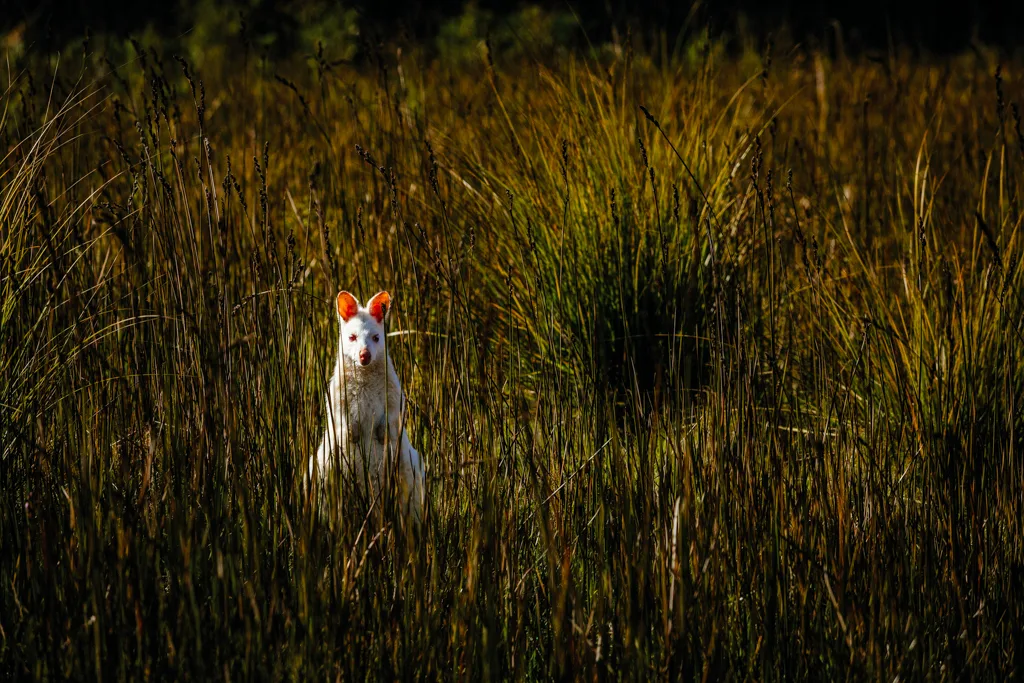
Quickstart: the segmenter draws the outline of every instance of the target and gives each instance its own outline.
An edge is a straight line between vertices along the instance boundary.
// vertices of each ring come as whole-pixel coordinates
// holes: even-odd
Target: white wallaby
[[[361,488],[376,497],[387,484],[389,475],[395,478],[402,511],[418,526],[424,495],[424,469],[418,453],[409,441],[405,428],[406,402],[391,358],[386,354],[384,322],[390,308],[390,295],[386,292],[378,292],[363,309],[352,294],[342,290],[337,298],[340,333],[337,359],[326,397],[327,426],[315,458],[309,462],[309,475],[312,482],[316,466],[322,479],[339,458],[345,475],[352,477]]]

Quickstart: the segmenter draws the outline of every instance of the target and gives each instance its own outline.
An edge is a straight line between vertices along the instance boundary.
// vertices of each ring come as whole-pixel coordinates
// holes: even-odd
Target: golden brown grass
[[[0,205],[1,671],[15,678],[131,679],[583,678],[988,679],[1021,672],[1024,577],[1021,511],[1024,384],[1021,215],[1024,151],[1017,113],[1019,63],[1001,69],[985,52],[926,63],[897,53],[879,63],[796,50],[767,59],[697,44],[666,65],[639,51],[460,67],[385,51],[375,66],[292,69],[287,77],[254,60],[204,72],[142,50],[117,70],[93,54],[12,70],[0,106]],[[340,287],[365,295],[386,287],[396,300],[390,345],[412,403],[411,434],[428,464],[428,510],[423,535],[412,542],[391,514],[374,514],[342,485],[324,502],[302,492],[301,477],[322,429],[321,401],[336,340],[331,298]]]

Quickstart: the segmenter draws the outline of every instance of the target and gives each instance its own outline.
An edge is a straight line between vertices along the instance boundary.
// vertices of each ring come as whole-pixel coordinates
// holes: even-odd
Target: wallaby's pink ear
[[[346,291],[342,291],[338,294],[337,301],[338,312],[343,321],[347,322],[358,313],[359,305],[355,297],[350,293]]]
[[[382,323],[390,308],[390,295],[385,291],[381,291],[372,297],[368,303],[367,308],[371,316],[376,319],[379,323]]]

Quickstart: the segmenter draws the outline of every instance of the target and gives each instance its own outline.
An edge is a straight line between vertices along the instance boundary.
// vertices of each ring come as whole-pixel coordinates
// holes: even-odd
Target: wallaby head
[[[340,354],[358,366],[370,366],[378,362],[384,355],[384,321],[390,309],[390,295],[384,291],[379,292],[370,299],[365,308],[359,306],[357,299],[349,292],[343,291],[338,294],[337,303],[340,326]]]

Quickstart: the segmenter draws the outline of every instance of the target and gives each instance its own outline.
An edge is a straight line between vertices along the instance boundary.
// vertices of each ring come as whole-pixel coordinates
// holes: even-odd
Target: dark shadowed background
[[[561,17],[570,25],[572,41],[604,41],[629,28],[635,32],[663,31],[671,39],[697,27],[706,27],[723,36],[765,36],[784,26],[795,41],[816,42],[824,49],[883,50],[895,44],[931,53],[949,53],[980,43],[1016,50],[1024,21],[1024,3],[985,0],[944,5],[923,0],[842,2],[728,0],[712,3],[659,0],[641,3],[618,0],[562,2],[544,0],[527,5]],[[528,6],[511,0],[485,0],[467,3],[463,0],[371,2],[333,3],[322,0],[231,0],[224,2],[185,0],[145,3],[128,0],[44,0],[40,2],[13,1],[0,15],[0,32],[16,32],[25,45],[37,49],[58,49],[84,34],[126,37],[149,29],[165,39],[193,31],[200,26],[224,22],[227,16],[245,22],[247,32],[274,51],[286,52],[300,42],[300,27],[311,23],[344,24],[362,35],[388,39],[406,37],[429,43],[466,12],[496,25]]]

